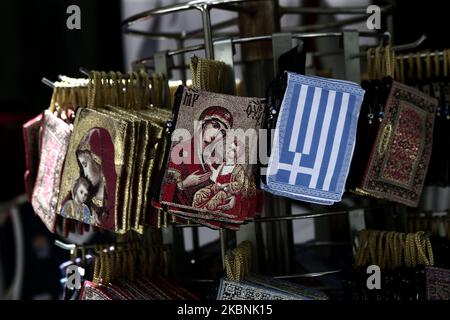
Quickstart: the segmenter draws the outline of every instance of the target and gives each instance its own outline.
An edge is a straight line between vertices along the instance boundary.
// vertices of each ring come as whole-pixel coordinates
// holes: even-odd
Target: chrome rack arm
[[[403,51],[413,49],[421,45],[427,38],[428,37],[424,34],[423,34],[415,41],[411,43],[395,46],[393,48],[394,51]]]
[[[417,39],[417,40],[413,42],[401,45],[393,46],[392,49],[396,52],[398,52],[412,49],[416,48],[422,44],[427,38],[428,37],[424,34]],[[361,53],[356,55],[351,56],[350,58],[358,58],[363,57],[367,54],[364,52]]]
[[[427,57],[427,53],[423,53],[425,52],[421,53],[415,53],[414,55],[416,58],[418,54],[421,58],[425,58]],[[397,55],[396,58],[398,60],[403,59],[407,59],[410,57],[407,55]],[[439,51],[437,54],[440,57],[444,56],[443,55],[443,51]],[[430,52],[430,57],[434,57],[436,54],[435,52]]]
[[[280,6],[279,11],[280,15],[289,14],[311,14],[324,15],[347,14],[354,14],[367,15],[367,7],[354,7],[352,6],[346,7],[301,7],[283,6]],[[379,9],[383,13],[390,11],[394,7],[391,5],[387,5]]]
[[[292,38],[297,39],[311,38],[330,37],[338,37],[342,36],[343,32],[313,32],[309,33],[296,33],[292,34]],[[273,35],[265,35],[261,36],[257,36],[240,38],[233,38],[232,41],[233,44],[237,44],[248,43],[258,41],[267,41],[272,39]],[[202,44],[187,47],[169,51],[167,53],[168,56],[173,56],[202,50],[206,47]],[[385,37],[390,37],[389,33],[380,34],[382,33],[368,32],[361,32],[360,35],[362,37],[372,37],[376,38]],[[134,61],[132,65],[146,64],[154,60],[153,56],[147,57]],[[212,44],[217,44],[228,40],[214,40]]]
[[[353,17],[341,20],[328,23],[308,25],[294,27],[285,28],[281,31],[286,32],[305,32],[322,30],[335,28],[364,21],[367,19],[367,16],[356,16],[358,17]]]
[[[348,213],[348,211],[336,211],[334,212],[315,213],[307,214],[295,214],[287,216],[271,217],[263,217],[255,218],[253,222],[262,223],[270,222],[283,221],[296,220],[303,219],[318,218],[330,216],[343,215]]]
[[[79,69],[80,73],[88,77],[90,76],[90,70],[87,69],[83,67],[80,67]]]
[[[134,34],[148,37],[165,38],[157,33],[151,33],[128,28],[139,22],[145,21],[154,17],[162,15],[175,13],[190,10],[199,10],[203,14],[211,9],[217,9],[238,11],[250,14],[254,13],[254,11],[240,6],[238,5],[247,2],[270,1],[268,0],[194,0],[183,3],[171,5],[150,10],[142,12],[125,19],[122,23],[122,29],[125,34]],[[186,33],[174,34],[165,34],[168,39],[185,39],[187,35],[192,32],[184,32]],[[214,25],[210,27],[214,30]],[[198,31],[193,32],[197,33]]]
[[[337,270],[332,270],[320,272],[316,272],[299,274],[288,275],[274,276],[275,279],[285,279],[304,278],[314,278],[321,277],[333,274],[340,273],[344,270],[341,269],[335,269]]]
[[[44,77],[41,80],[41,82],[51,88],[54,88],[55,86],[55,84],[51,81],[48,79]]]
[[[77,246],[74,244],[67,244],[61,241],[57,240],[55,240],[55,245],[62,249],[69,251],[70,251],[74,250]]]
[[[350,208],[346,210],[336,211],[317,213],[307,213],[288,215],[284,216],[272,217],[256,217],[252,222],[258,223],[262,223],[293,220],[319,218],[331,216],[341,215],[348,214],[352,209]],[[174,226],[179,228],[192,227],[204,227],[200,224],[175,224]],[[385,206],[376,206],[374,207],[360,208],[366,210],[372,210],[384,207]]]
[[[274,276],[271,278],[278,279],[284,279],[305,278],[315,278],[343,272],[343,270],[341,269],[334,269],[336,270],[331,270],[319,272],[303,273],[299,274],[285,275]],[[183,282],[187,282],[206,283],[211,283],[215,281],[212,279],[198,279],[184,278],[186,279],[181,279],[178,281]]]
[[[69,251],[76,249],[96,249],[97,245],[94,244],[88,245],[68,244],[63,242],[59,240],[55,240],[55,245],[62,249]],[[125,242],[121,242],[111,243],[109,247],[111,250],[116,247],[124,246],[128,245],[134,241],[123,241]]]

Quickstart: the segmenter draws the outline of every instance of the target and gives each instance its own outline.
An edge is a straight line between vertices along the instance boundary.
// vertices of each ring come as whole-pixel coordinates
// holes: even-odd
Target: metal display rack
[[[224,61],[233,69],[236,63],[234,46],[258,42],[271,42],[273,64],[271,70],[267,69],[267,74],[278,74],[276,62],[281,55],[293,47],[293,41],[300,41],[313,38],[339,38],[343,49],[335,53],[344,55],[345,80],[361,83],[361,57],[366,55],[360,51],[359,38],[370,37],[387,40],[389,44],[392,40],[392,21],[391,17],[392,7],[389,3],[381,8],[381,12],[387,16],[387,32],[360,32],[356,30],[335,30],[339,27],[367,19],[366,7],[326,8],[286,7],[279,6],[277,0],[194,0],[185,3],[149,10],[123,20],[122,27],[125,34],[157,40],[176,40],[177,47],[172,50],[159,52],[150,57],[139,59],[133,63],[134,67],[152,62],[154,70],[168,76],[172,69],[182,69],[181,79],[185,84],[186,78],[184,57],[181,61],[181,65],[176,66],[170,61],[174,56],[204,50],[206,58]],[[248,239],[253,243],[257,257],[266,256],[265,262],[269,265],[278,263],[279,267],[274,269],[279,274],[274,276],[281,279],[304,278],[316,278],[341,272],[341,270],[330,270],[319,272],[293,273],[291,269],[293,250],[292,222],[296,220],[327,218],[338,216],[348,216],[349,224],[349,246],[354,242],[352,238],[361,226],[357,221],[363,219],[365,212],[374,209],[373,205],[326,211],[322,210],[303,214],[292,214],[292,204],[290,200],[266,194],[263,216],[255,218],[254,222],[242,226],[239,231],[233,232],[219,229],[220,251],[222,262],[231,242],[235,244]],[[262,35],[244,36],[234,33],[224,33],[219,30],[238,24],[238,19],[251,17],[262,3],[272,3],[275,9],[273,13],[278,22],[284,14],[314,15],[351,14],[356,16],[345,20],[331,23],[287,28],[275,33]],[[182,31],[175,33],[142,31],[132,28],[138,23],[155,17],[182,12],[189,10],[196,10],[200,12],[202,20],[202,29]],[[199,224],[172,224],[162,230],[162,244],[174,244],[174,255],[179,255],[182,250],[182,229],[192,227],[194,247],[198,250],[198,234],[196,234]],[[214,9],[238,12],[241,16],[212,25],[210,11]],[[392,213],[403,222],[404,208],[382,205],[386,212]],[[397,51],[415,48],[425,40],[424,36],[415,42],[393,47]],[[188,47],[183,46],[186,40],[203,38],[204,43]],[[209,283],[212,279],[188,279],[184,280]],[[58,246],[71,251],[75,248],[59,242]],[[328,245],[338,243],[325,241],[316,245]],[[317,32],[325,29],[335,29],[331,32]],[[263,243],[269,243],[270,247],[260,248]],[[258,259],[254,259],[256,263],[258,269]],[[271,226],[263,229],[263,225]],[[245,67],[246,61],[241,62]],[[249,2],[254,5],[248,7]],[[379,208],[379,202],[375,208]]]

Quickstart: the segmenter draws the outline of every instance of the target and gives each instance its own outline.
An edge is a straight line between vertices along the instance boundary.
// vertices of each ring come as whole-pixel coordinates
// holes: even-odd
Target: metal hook
[[[51,88],[54,88],[55,86],[55,84],[51,81],[48,79],[44,77],[41,80],[41,82]]]
[[[410,43],[405,44],[396,46],[393,46],[392,49],[396,52],[398,52],[412,49],[416,48],[422,44],[427,38],[427,37],[424,33],[423,35],[415,41]],[[352,59],[362,57],[366,55],[365,51],[364,53],[357,54],[349,57]]]

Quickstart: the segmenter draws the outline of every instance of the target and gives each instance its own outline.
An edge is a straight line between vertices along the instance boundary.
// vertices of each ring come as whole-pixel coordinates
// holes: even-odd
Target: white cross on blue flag
[[[325,204],[331,204],[341,200],[345,185],[354,149],[358,118],[365,91],[357,84],[353,82],[301,75],[288,72],[287,88],[280,108],[272,150],[268,165],[267,178],[267,185],[262,185],[263,189],[272,193],[304,201]]]

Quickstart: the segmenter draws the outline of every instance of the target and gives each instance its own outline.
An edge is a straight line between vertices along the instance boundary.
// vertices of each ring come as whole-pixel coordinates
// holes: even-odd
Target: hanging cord
[[[415,242],[418,253],[418,263],[426,266],[430,266],[434,265],[434,258],[431,243],[429,239],[424,237],[424,231],[420,231],[415,234]]]
[[[55,104],[57,100],[56,100],[58,95],[59,89],[58,85],[56,83],[53,89],[52,96],[50,102],[50,104],[48,109],[51,113],[55,113],[54,112],[56,108]]]
[[[412,81],[413,80],[414,70],[414,57],[413,53],[409,53],[408,56],[408,81]]]
[[[119,248],[115,248],[112,255],[112,258],[111,258],[113,266],[112,271],[112,279],[116,279],[120,277],[123,273],[121,261],[121,252],[122,252]]]
[[[405,261],[407,267],[414,268],[417,264],[417,248],[415,242],[415,234],[413,233],[409,233],[406,235],[405,252],[407,253]]]
[[[104,92],[103,88],[102,77],[101,72],[96,71],[96,79],[95,83],[96,87],[96,92],[94,102],[95,100],[95,108],[103,107],[104,97]]]
[[[381,47],[377,47],[375,50],[375,60],[374,65],[375,63],[375,69],[374,73],[375,79],[381,79],[383,76],[382,64],[381,57],[380,53]]]
[[[95,83],[94,72],[90,72],[89,76],[88,89],[88,102],[87,106],[90,108],[93,108],[95,93]]]
[[[378,79],[380,79],[387,75],[387,67],[386,58],[385,60],[386,53],[383,47],[379,47],[380,51],[379,49],[379,70]]]
[[[373,56],[374,50],[373,48],[369,48],[367,51],[366,56],[367,64],[367,68],[368,80],[373,80],[375,79],[374,75]]]
[[[58,101],[56,105],[56,109],[55,112],[57,117],[59,118],[61,114],[62,111],[61,111],[65,104],[66,94],[66,88],[61,86],[60,91],[58,98]]]
[[[354,262],[355,266],[357,267],[361,265],[362,255],[364,253],[362,253],[364,246],[363,240],[362,237],[363,231],[359,231],[357,237],[357,241],[358,245],[355,253]]]
[[[141,81],[140,77],[137,72],[131,72],[131,74],[130,74],[133,80],[133,104],[135,109],[142,109],[142,103],[141,105],[142,98],[142,94]]]
[[[248,241],[244,241],[236,248],[228,252],[225,256],[225,270],[226,278],[231,281],[239,282],[246,276],[247,276],[251,269],[251,260],[252,254],[251,243]]]
[[[391,46],[390,51],[390,55],[391,75],[393,79],[399,79],[395,77],[397,67],[396,62],[396,54],[393,48]]]
[[[396,59],[395,57],[394,62],[395,66],[394,79],[398,81],[403,83],[403,81],[401,73],[402,72],[401,67],[401,63],[402,59]]]
[[[384,48],[384,52],[383,59],[384,59],[383,63],[384,69],[383,76],[389,76],[393,77],[391,62],[391,48],[389,45]]]
[[[396,233],[397,237],[396,246],[397,244],[397,267],[400,267],[403,263],[403,258],[407,259],[406,258],[406,235],[403,233]]]
[[[425,53],[425,57],[426,75],[426,79],[431,79],[432,75],[431,57],[431,55],[430,50],[426,50]]]
[[[399,235],[397,232],[393,232],[392,235],[391,239],[392,265],[393,270],[399,266],[399,254],[400,250]]]
[[[443,76],[446,78],[448,75],[448,63],[447,56],[448,52],[445,48],[443,51]]]
[[[158,77],[158,73],[153,73],[151,76],[152,89],[151,92],[151,102],[155,108],[156,107],[161,108],[161,97],[160,99],[161,92],[160,83]]]
[[[394,248],[393,239],[395,232],[389,231],[391,232],[387,232],[385,240],[385,250],[384,254],[383,263],[387,268],[392,269],[394,268],[395,262],[394,263],[395,255]]]
[[[380,267],[380,268],[384,268],[386,265],[386,252],[388,251],[386,247],[386,243],[387,243],[386,239],[387,231],[382,231],[379,233],[378,242],[378,263]],[[384,243],[383,241],[384,239]]]
[[[395,53],[391,46],[386,46],[385,50],[386,68],[386,76],[390,77],[394,79],[397,77],[395,77],[396,63],[396,58]]]
[[[98,107],[99,103],[99,98],[101,87],[101,76],[99,72],[95,71],[91,71],[89,78],[88,91],[88,107],[90,108],[94,108]]]
[[[141,103],[143,107],[148,107],[150,104],[150,89],[149,84],[150,86],[149,78],[148,74],[143,70],[141,70],[139,74],[141,78],[141,82],[143,87],[143,92],[142,99]]]
[[[111,90],[109,81],[108,76],[105,71],[100,71],[101,77],[101,88],[100,92],[101,100],[100,104],[97,106],[102,107],[106,105],[110,105],[111,103]]]
[[[448,71],[450,74],[450,49],[447,49],[443,51],[446,51],[447,63]]]
[[[434,53],[434,76],[439,77],[440,75],[440,63],[439,54],[439,50],[435,50]]]
[[[97,257],[99,266],[98,269],[98,275],[96,283],[99,284],[103,282],[104,282],[105,272],[105,262],[104,260],[105,254],[102,248],[98,254],[99,256]]]
[[[117,87],[118,101],[118,105],[123,106],[125,105],[125,96],[123,84],[123,79],[122,74],[121,72],[117,72]]]
[[[368,244],[369,238],[369,232],[366,230],[361,230],[358,234],[358,241],[359,243],[358,248],[356,252],[355,259],[355,265],[359,267],[365,265],[369,255],[369,249],[368,247],[369,243]]]
[[[423,75],[422,66],[422,62],[421,57],[419,51],[415,56],[416,60],[417,74],[417,80],[422,80]]]
[[[407,234],[405,240],[405,261],[404,259],[405,264],[407,267],[411,267],[412,263],[411,260],[412,260],[411,256],[410,245],[410,239],[409,234]]]
[[[402,56],[399,60],[400,61],[400,65],[399,76],[400,74],[399,80],[400,82],[405,83],[405,81],[404,60]]]
[[[136,109],[135,100],[135,93],[134,74],[132,73],[130,73],[128,78],[127,81],[127,93],[128,103],[127,107],[132,110]]]
[[[378,257],[377,252],[377,242],[378,236],[380,232],[376,230],[372,230],[370,231],[369,240],[369,245],[370,259],[369,263],[372,264],[379,265]]]
[[[93,277],[93,281],[94,283],[98,283],[99,282],[100,264],[100,260],[98,255],[95,260],[94,259]],[[94,250],[97,255],[99,254],[100,248],[100,247],[97,243]]]
[[[117,76],[116,72],[111,71],[109,74],[110,82],[111,80],[110,87],[110,94],[111,104],[114,106],[119,106],[118,101],[118,93],[117,80]]]

